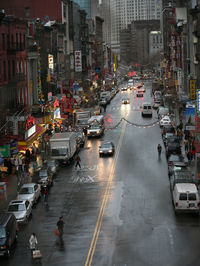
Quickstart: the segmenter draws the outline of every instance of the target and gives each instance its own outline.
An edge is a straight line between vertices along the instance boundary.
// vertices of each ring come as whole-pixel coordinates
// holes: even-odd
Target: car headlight
[[[101,151],[100,149],[99,153],[103,153],[102,149]]]
[[[109,150],[109,153],[112,153],[112,150]]]
[[[90,132],[90,131],[88,131],[87,133],[89,136]]]
[[[100,130],[98,130],[97,133],[98,135],[100,132]]]

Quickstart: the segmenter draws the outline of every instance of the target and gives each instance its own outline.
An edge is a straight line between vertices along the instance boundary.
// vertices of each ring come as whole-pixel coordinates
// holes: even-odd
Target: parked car
[[[164,144],[166,147],[167,139],[174,136],[174,133],[168,132],[170,133],[166,133],[163,135],[162,136]]]
[[[40,185],[39,185],[35,183],[27,183],[29,184],[24,184],[21,188],[18,194],[17,199],[20,200],[27,200],[33,205],[37,202],[41,195],[41,189]]]
[[[169,142],[166,146],[166,151],[167,159],[170,155],[171,154],[181,154],[181,148],[180,143],[176,142]]]
[[[53,184],[53,176],[51,172],[46,168],[45,169],[41,169],[39,172],[39,180],[37,182],[41,187],[43,191],[44,187],[51,187]]]
[[[176,171],[188,171],[188,163],[186,162],[174,162],[173,165],[170,166],[168,170],[169,170],[168,174],[169,176],[173,175]]]
[[[165,136],[165,145],[167,146],[169,144],[174,143],[178,143],[180,146],[180,140],[178,136],[173,134],[174,133],[166,133]]]
[[[192,183],[186,183],[183,181],[185,183],[175,183],[175,184],[172,190],[173,206],[174,204],[175,213],[182,212],[190,212],[199,213],[200,202],[198,190],[196,184]]]
[[[169,108],[167,107],[159,106],[157,110],[158,118],[159,119],[160,119],[166,115],[170,116],[169,115]]]
[[[5,256],[9,257],[11,249],[17,239],[18,226],[17,221],[13,213],[0,213],[0,256],[7,255]]]
[[[170,176],[170,189],[173,190],[175,184],[178,183],[195,183],[195,181],[193,177],[192,172],[188,170],[175,170],[173,174],[173,175]]]
[[[154,101],[153,105],[153,109],[158,109],[159,105],[160,107],[161,101],[159,100],[155,100],[157,101]]]
[[[27,223],[30,216],[32,212],[32,205],[30,201],[26,200],[12,200],[9,204],[8,208],[8,212],[14,214],[18,223]]]
[[[57,160],[51,160],[47,162],[47,170],[50,171],[51,174],[52,172],[53,176],[57,174],[59,168],[59,164]]]
[[[175,134],[175,128],[171,125],[166,125],[162,127],[162,137],[164,138],[167,133],[170,133]]]
[[[184,157],[182,155],[178,154],[171,154],[168,158],[168,170],[171,171],[171,170],[174,166],[175,163],[180,162],[184,162]]]
[[[172,124],[171,120],[169,116],[164,116],[160,121],[160,127],[166,126],[167,125],[171,125]]]
[[[102,157],[104,155],[113,155],[115,150],[114,144],[111,142],[103,142],[99,148],[99,156]]]

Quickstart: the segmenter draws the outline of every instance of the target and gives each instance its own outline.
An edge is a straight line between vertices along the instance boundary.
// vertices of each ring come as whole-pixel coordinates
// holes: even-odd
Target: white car
[[[18,195],[17,199],[20,200],[26,200],[30,201],[33,206],[38,200],[41,195],[41,188],[39,184],[33,183],[27,183],[29,184],[24,184],[21,188],[18,194]]]
[[[8,208],[8,212],[11,213],[13,213],[16,218],[17,222],[22,223],[27,223],[32,211],[32,207],[31,203],[27,200],[12,200],[9,204]]]
[[[160,126],[162,127],[167,125],[171,125],[172,124],[171,120],[169,116],[164,116],[160,121]]]

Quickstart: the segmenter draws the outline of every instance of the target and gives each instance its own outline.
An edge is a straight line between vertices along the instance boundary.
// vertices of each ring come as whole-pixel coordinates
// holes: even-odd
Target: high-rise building
[[[127,28],[127,25],[131,23],[132,21],[145,20],[149,20],[160,19],[161,9],[161,0],[110,0],[111,20],[111,42],[112,50],[115,50],[119,52],[120,44],[120,30],[124,28]]]
[[[94,18],[94,17],[99,15],[98,7],[99,5],[99,0],[74,0],[72,1],[76,2],[78,5],[79,3],[80,9],[84,10],[87,14],[87,18]]]
[[[110,1],[108,0],[101,0],[99,7],[100,15],[103,19],[104,20],[103,27],[103,38],[104,42],[105,42],[110,45],[111,43],[111,26],[110,5]]]

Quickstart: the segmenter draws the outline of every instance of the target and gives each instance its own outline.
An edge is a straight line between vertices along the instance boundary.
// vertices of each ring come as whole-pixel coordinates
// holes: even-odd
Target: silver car
[[[103,142],[99,148],[99,156],[102,157],[104,155],[113,155],[115,150],[114,144],[111,142]]]
[[[20,223],[27,223],[32,211],[32,207],[31,203],[27,200],[12,200],[9,204],[8,208],[8,212],[11,213],[13,213],[16,218],[17,222]]]
[[[18,195],[17,199],[20,200],[26,200],[30,201],[33,206],[38,200],[41,195],[41,188],[39,184],[33,183],[27,183],[29,184],[24,184],[21,188],[18,194]]]

